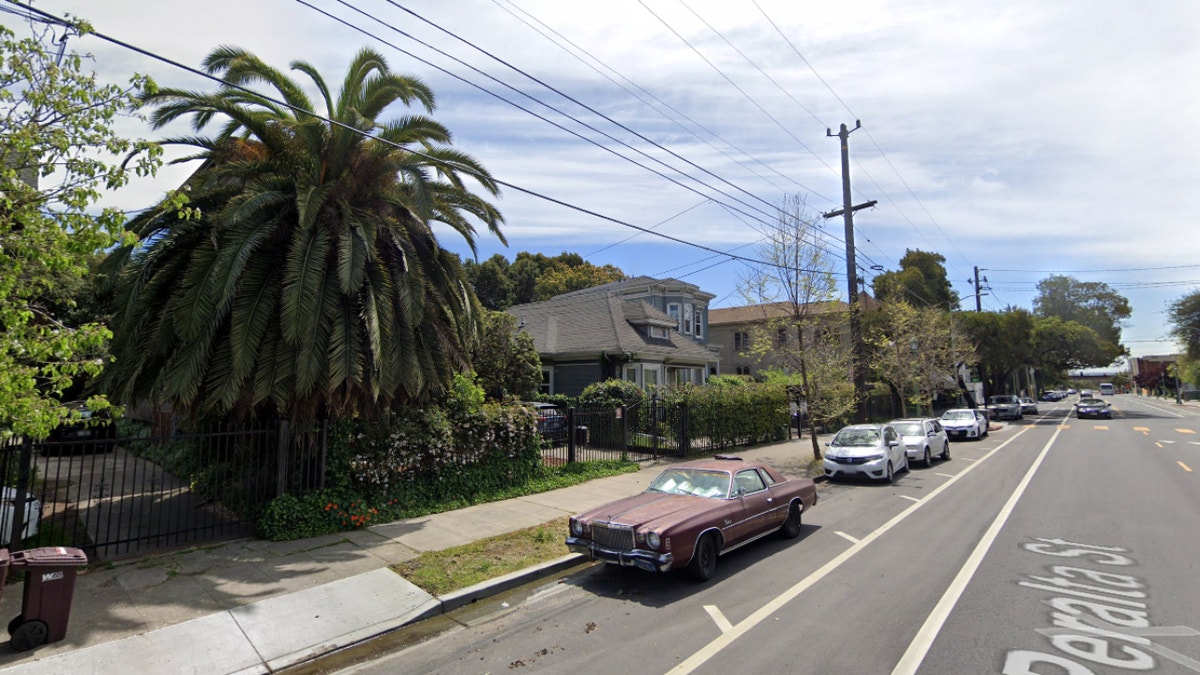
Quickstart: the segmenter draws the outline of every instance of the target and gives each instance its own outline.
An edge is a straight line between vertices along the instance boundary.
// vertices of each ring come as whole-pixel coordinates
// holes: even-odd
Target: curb
[[[571,553],[563,557],[481,582],[475,585],[435,598],[440,603],[437,607],[412,620],[411,623],[449,612],[477,601],[546,577],[555,575],[575,567],[589,566],[594,563],[581,554]]]

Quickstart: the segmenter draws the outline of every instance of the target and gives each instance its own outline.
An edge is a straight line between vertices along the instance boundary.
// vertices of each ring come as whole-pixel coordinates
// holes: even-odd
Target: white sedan
[[[823,462],[825,474],[830,480],[852,475],[860,475],[892,483],[896,473],[909,470],[908,458],[899,434],[890,424],[858,424],[845,427],[839,431],[829,443]]]
[[[939,420],[951,439],[979,439],[988,435],[988,415],[983,411],[976,409],[953,409],[945,411]]]

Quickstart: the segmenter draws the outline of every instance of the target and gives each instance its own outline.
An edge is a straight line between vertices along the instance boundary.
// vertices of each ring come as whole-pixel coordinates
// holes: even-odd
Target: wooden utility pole
[[[853,382],[855,399],[858,407],[858,421],[867,421],[867,416],[865,376],[865,352],[861,327],[861,311],[859,296],[853,225],[853,212],[877,205],[874,200],[857,205],[852,205],[849,165],[848,138],[852,131],[843,123],[837,136],[840,140],[843,195],[843,208],[823,214],[824,219],[842,215],[844,219],[849,316],[851,333]],[[861,127],[861,122],[856,120],[854,131]],[[831,131],[827,128],[827,137],[835,137]]]

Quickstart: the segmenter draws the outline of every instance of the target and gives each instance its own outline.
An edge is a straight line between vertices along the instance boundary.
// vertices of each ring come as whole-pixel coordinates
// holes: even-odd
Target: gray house
[[[547,301],[511,307],[506,311],[517,318],[517,330],[531,334],[543,364],[543,393],[577,395],[588,385],[609,379],[625,379],[647,389],[668,384],[703,383],[709,374],[718,372],[719,355],[707,346],[707,304],[714,296],[686,282],[638,277],[561,295]]]

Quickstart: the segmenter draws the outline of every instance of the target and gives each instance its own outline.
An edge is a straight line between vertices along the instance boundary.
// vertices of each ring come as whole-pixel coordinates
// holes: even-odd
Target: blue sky
[[[239,44],[282,68],[295,58],[311,61],[335,83],[356,50],[369,45],[385,54],[394,69],[423,78],[439,96],[436,117],[455,133],[455,145],[483,162],[498,179],[570,204],[708,248],[752,257],[769,212],[787,194],[802,194],[814,213],[841,207],[838,144],[825,130],[862,120],[850,139],[855,203],[877,199],[878,206],[855,215],[860,274],[870,278],[878,268],[895,269],[907,248],[941,253],[965,308],[975,307],[969,279],[977,265],[989,282],[983,308],[1032,307],[1037,281],[1055,272],[1110,284],[1134,304],[1124,339],[1134,355],[1171,353],[1162,312],[1168,302],[1200,287],[1200,249],[1190,197],[1200,180],[1200,87],[1200,6],[1190,2],[1042,1],[929,2],[752,0],[614,0],[598,3],[533,0],[362,1],[344,4],[330,0],[179,3],[143,0],[38,0],[41,10],[85,17],[101,32],[194,67],[217,44]],[[742,265],[701,248],[644,235],[606,220],[508,189],[500,200],[509,248],[482,232],[477,241],[479,255],[572,251],[635,274],[684,278],[717,295],[714,306],[735,306]],[[101,77],[121,82],[133,71],[151,74],[162,85],[207,88],[211,85],[187,73],[93,38],[72,39],[71,48],[93,53]],[[176,167],[106,198],[128,210],[144,207],[181,180],[187,168]],[[841,220],[827,226],[836,269],[844,269]],[[456,74],[576,132],[576,136],[456,78]],[[417,38],[512,86],[516,92],[416,42]],[[469,46],[475,45],[574,99],[567,99]],[[157,137],[145,124],[133,119],[121,122],[130,136]],[[447,234],[443,245],[467,255],[463,241]],[[460,37],[462,42],[419,19],[418,15]],[[314,7],[365,30],[348,28]],[[4,14],[0,20],[19,31],[24,28]]]

